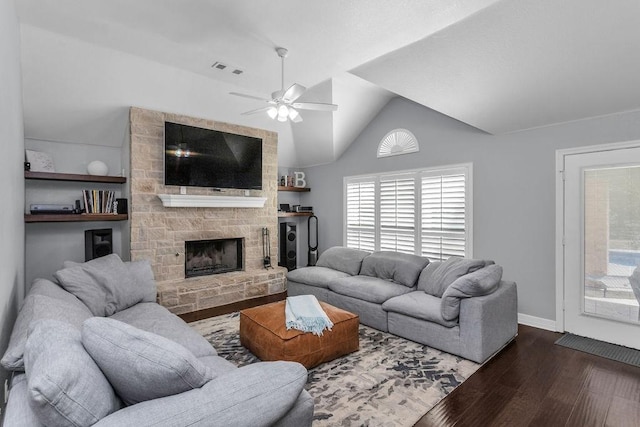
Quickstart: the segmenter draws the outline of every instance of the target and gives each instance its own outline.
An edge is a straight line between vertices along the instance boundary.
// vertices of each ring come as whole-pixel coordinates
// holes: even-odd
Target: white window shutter
[[[404,178],[382,177],[380,181],[380,250],[386,250],[414,254],[415,250],[415,212],[416,208],[415,191],[415,178],[412,176]]]
[[[466,201],[465,174],[453,174],[455,175],[422,176],[422,231],[421,235],[422,245],[421,253],[433,261],[446,259],[451,256],[465,256],[466,228]]]
[[[352,182],[348,182],[346,186],[346,207],[347,211],[346,240],[346,246],[350,248],[359,249],[369,251],[375,251],[375,217],[376,213],[375,204],[375,180],[370,181]]]

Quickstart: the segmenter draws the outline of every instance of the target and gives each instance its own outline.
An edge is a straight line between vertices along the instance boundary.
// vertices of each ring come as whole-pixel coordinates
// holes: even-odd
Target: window
[[[380,250],[387,250],[419,255],[427,257],[432,261],[443,260],[451,256],[471,256],[471,163],[450,167],[397,172],[344,178],[345,199],[345,246],[369,251]]]
[[[378,158],[418,152],[419,148],[418,142],[415,136],[408,129],[395,129],[386,134],[380,142],[378,146],[377,155]]]

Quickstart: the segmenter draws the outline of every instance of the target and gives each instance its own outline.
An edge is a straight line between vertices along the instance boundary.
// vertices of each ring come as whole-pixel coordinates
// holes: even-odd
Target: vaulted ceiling
[[[487,132],[503,133],[640,109],[640,3],[636,0],[456,0],[352,0],[348,1],[280,0],[173,0],[16,0],[22,25],[22,54],[25,137],[35,139],[118,146],[125,140],[128,107],[132,105],[278,131],[280,165],[301,167],[334,161],[393,96],[402,96]],[[266,98],[280,87],[280,61],[274,50],[278,45],[290,49],[285,65],[285,87],[295,82],[310,88],[301,100],[339,104],[336,113],[302,111],[303,123],[280,123],[262,115],[240,114],[264,106],[261,101],[235,97],[228,92],[239,92]],[[210,67],[217,61],[229,66],[223,71]],[[231,68],[244,71],[239,75],[231,74]]]

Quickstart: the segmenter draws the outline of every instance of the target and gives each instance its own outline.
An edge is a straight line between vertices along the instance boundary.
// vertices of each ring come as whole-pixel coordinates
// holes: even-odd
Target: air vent
[[[244,70],[239,67],[229,65],[219,61],[217,61],[210,67],[212,68],[221,71],[229,72],[232,74],[237,76],[243,74]]]
[[[411,132],[405,129],[395,129],[386,134],[379,144],[377,154],[377,158],[405,154],[419,151],[419,148],[417,140]]]

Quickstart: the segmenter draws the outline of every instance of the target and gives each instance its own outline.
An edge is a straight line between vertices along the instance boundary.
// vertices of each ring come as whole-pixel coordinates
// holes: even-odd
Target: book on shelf
[[[82,190],[82,195],[85,208],[85,213],[90,214],[116,214],[117,212],[115,206],[116,197],[114,191],[102,190]]]

